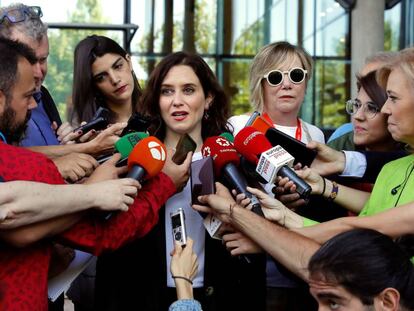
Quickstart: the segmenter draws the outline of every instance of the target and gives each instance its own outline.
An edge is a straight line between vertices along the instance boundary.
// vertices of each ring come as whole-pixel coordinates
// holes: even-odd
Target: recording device
[[[127,125],[123,130],[120,136],[123,136],[129,133],[136,132],[147,132],[149,126],[150,126],[152,119],[139,113],[134,113],[129,119]]]
[[[221,136],[208,137],[204,143],[202,149],[202,153],[203,157],[211,156],[213,160],[215,176],[223,178],[226,183],[230,185],[231,188],[235,189],[237,193],[244,193],[251,201],[252,207],[252,211],[259,215],[264,216],[258,199],[246,189],[248,185],[246,179],[238,169],[237,167],[240,163],[240,159],[236,150],[233,144]]]
[[[177,208],[179,209],[175,212],[170,213],[172,228],[173,240],[178,242],[181,246],[185,246],[187,242],[187,235],[185,223],[185,217],[184,210],[181,208]]]
[[[294,157],[281,146],[279,145],[273,147],[263,134],[252,127],[244,127],[235,138],[235,144],[236,150],[248,160],[256,165],[256,172],[269,183],[275,183],[277,176],[289,178],[296,186],[296,191],[302,198],[307,199],[312,191],[311,187],[290,168],[294,162]]]
[[[150,136],[139,141],[135,146],[130,154],[128,158],[128,173],[126,177],[135,179],[139,181],[151,178],[158,174],[162,169],[164,165],[166,158],[166,148],[164,144],[158,139],[156,137]]]
[[[300,163],[304,166],[310,166],[313,161],[317,155],[317,151],[307,148],[305,144],[298,140],[288,135],[283,132],[276,129],[273,125],[268,122],[257,113],[257,114],[253,114],[246,124],[246,126],[251,126],[260,132],[266,135],[266,137],[273,146],[280,145],[295,158],[294,164]],[[258,114],[258,116],[255,117],[253,116]],[[253,120],[249,120],[253,118]]]
[[[75,132],[82,131],[82,133],[86,133],[93,129],[97,131],[100,130],[105,129],[109,124],[109,117],[110,113],[108,109],[101,107],[99,107],[96,111],[91,121],[83,125],[82,125],[72,131]]]
[[[214,170],[213,161],[211,157],[206,157],[196,161],[191,162],[191,184],[192,204],[201,204],[198,200],[198,196],[203,195],[212,194],[216,193],[215,192]]]
[[[114,145],[115,153],[117,152],[121,154],[121,159],[117,162],[116,166],[118,167],[122,166],[127,165],[128,156],[139,141],[149,136],[146,132],[136,132],[127,134],[119,139]],[[105,162],[111,158],[114,154],[105,155],[97,158],[97,163],[101,164]]]
[[[186,133],[185,134],[181,136],[176,146],[176,150],[172,158],[172,161],[178,165],[182,164],[187,156],[188,152],[192,151],[192,152],[196,150],[197,145],[195,141],[191,138],[191,136]]]

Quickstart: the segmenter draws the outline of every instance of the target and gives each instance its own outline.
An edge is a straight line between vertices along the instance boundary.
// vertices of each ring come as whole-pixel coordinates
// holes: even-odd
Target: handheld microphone
[[[91,121],[74,129],[73,132],[83,131],[82,132],[82,133],[86,133],[93,129],[96,130],[101,130],[106,128],[109,124],[109,117],[110,113],[108,109],[101,107],[99,107],[96,111]]]
[[[153,136],[151,136],[141,140],[136,144],[128,158],[128,173],[126,177],[135,179],[139,181],[153,177],[159,173],[162,169],[164,165],[166,158],[166,147],[160,140]]]
[[[277,176],[284,177],[288,177],[296,186],[296,192],[304,199],[308,198],[311,192],[311,187],[290,168],[293,165],[294,159],[288,152],[279,145],[273,147],[267,139],[264,134],[256,130],[252,127],[244,127],[235,138],[235,146],[237,151],[249,161],[257,165],[256,168],[256,172],[269,183],[275,183]]]
[[[237,193],[244,193],[251,201],[252,207],[252,211],[259,215],[264,216],[258,199],[254,195],[247,191],[247,186],[248,186],[246,178],[241,174],[237,167],[240,162],[239,156],[232,143],[220,135],[207,138],[202,147],[202,153],[203,157],[211,156],[213,160],[214,166],[215,176],[222,176],[225,181],[233,188],[235,189]]]
[[[136,144],[141,140],[149,136],[147,133],[141,132],[138,132],[134,133],[130,133],[122,137],[116,142],[114,146],[115,152],[117,152],[121,154],[121,158],[116,165],[121,166],[126,165],[126,160]],[[100,165],[110,159],[113,155],[114,154],[108,154],[110,155],[105,155],[98,158],[97,157],[97,161]]]
[[[220,136],[224,138],[229,141],[229,142],[234,143],[234,136],[230,133],[228,132],[224,132],[219,135]]]

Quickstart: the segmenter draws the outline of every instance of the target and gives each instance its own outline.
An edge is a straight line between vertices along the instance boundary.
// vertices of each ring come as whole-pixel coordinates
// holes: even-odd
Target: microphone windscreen
[[[251,126],[242,128],[237,135],[236,134],[234,145],[237,151],[243,156],[250,162],[257,164],[260,156],[262,152],[266,151],[272,148],[272,146],[264,134],[257,130]]]
[[[237,166],[239,165],[240,159],[238,154],[233,144],[223,137],[221,136],[214,136],[206,139],[202,147],[202,153],[203,157],[211,156],[214,162],[214,166],[215,176],[221,176],[221,173],[224,166],[229,163],[232,163]]]
[[[229,141],[230,142],[234,143],[234,136],[230,133],[228,132],[224,132],[219,135],[219,136],[223,137]]]
[[[256,129],[256,130],[262,132],[264,135],[268,129],[273,127],[273,125],[271,124],[262,117],[260,116],[259,116],[252,122],[251,126]]]
[[[120,153],[122,159],[127,158],[132,151],[135,146],[140,140],[149,136],[147,133],[143,132],[133,132],[135,133],[130,133],[121,137],[115,144],[115,147],[116,151]]]
[[[139,141],[130,154],[128,158],[128,168],[129,170],[135,165],[141,166],[145,169],[147,178],[150,178],[158,174],[162,169],[164,165],[166,158],[166,147],[160,140],[153,136],[150,136]]]

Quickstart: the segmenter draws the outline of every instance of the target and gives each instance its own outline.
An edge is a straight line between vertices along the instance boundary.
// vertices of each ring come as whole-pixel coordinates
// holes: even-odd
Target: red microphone
[[[252,127],[244,127],[235,138],[235,146],[237,151],[249,161],[257,165],[256,172],[269,183],[274,183],[277,176],[287,177],[296,184],[296,192],[300,194],[302,198],[307,198],[311,192],[311,187],[290,168],[293,164],[295,158],[279,145],[272,147],[272,146],[264,134],[256,130]]]
[[[128,169],[129,171],[127,177],[135,179],[141,181],[145,177],[146,179],[151,178],[158,174],[162,169],[164,165],[166,158],[166,147],[160,140],[153,136],[150,136],[139,141],[135,146],[128,158]]]
[[[234,140],[234,144],[237,151],[242,155],[249,161],[257,165],[261,154],[266,151],[272,148],[272,146],[263,133],[257,130],[252,126],[247,126],[240,130],[236,136]]]
[[[225,181],[234,189],[239,193],[243,193],[251,199],[252,209],[256,214],[263,215],[258,199],[247,190],[247,186],[248,186],[246,178],[240,172],[237,167],[240,162],[239,156],[233,144],[223,137],[219,136],[208,137],[202,147],[202,153],[203,157],[211,156],[213,160],[215,172],[215,176],[222,176]]]

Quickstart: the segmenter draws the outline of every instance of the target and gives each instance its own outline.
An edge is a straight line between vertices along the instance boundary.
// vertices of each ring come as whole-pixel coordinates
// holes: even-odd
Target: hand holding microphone
[[[158,139],[155,137],[151,136],[141,140],[136,144],[128,158],[128,171],[127,178],[132,178],[139,181],[153,177],[159,173],[162,169],[166,160],[166,153],[167,153],[165,145]]]
[[[214,163],[215,176],[221,177],[229,184],[231,188],[235,189],[237,193],[244,193],[251,199],[252,211],[260,215],[264,215],[261,211],[260,205],[256,197],[247,191],[247,181],[246,179],[237,168],[240,162],[239,156],[232,143],[223,137],[221,136],[208,137],[204,143],[202,149],[203,157],[212,156]]]

